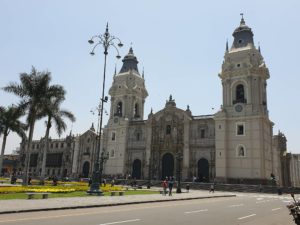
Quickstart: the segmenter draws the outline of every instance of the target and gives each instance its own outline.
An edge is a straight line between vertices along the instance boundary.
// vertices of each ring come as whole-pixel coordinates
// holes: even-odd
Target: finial
[[[226,51],[227,53],[229,49],[228,46],[228,38],[226,41]]]
[[[133,53],[132,42],[129,50],[129,54],[133,54]]]
[[[245,25],[245,21],[243,15],[245,14],[241,13],[240,12],[241,18],[240,25]]]
[[[186,111],[190,111],[190,106],[188,104],[187,107]]]
[[[115,63],[115,67],[114,76],[116,76],[117,66]]]
[[[170,102],[174,99],[172,99],[172,95],[169,96],[169,100]]]
[[[92,125],[90,129],[91,131],[95,131],[94,124],[93,122]]]
[[[108,33],[108,23],[107,21],[106,28],[106,33]]]
[[[261,54],[260,42],[258,42],[258,50]]]
[[[153,114],[153,110],[151,106],[151,110],[150,114]]]

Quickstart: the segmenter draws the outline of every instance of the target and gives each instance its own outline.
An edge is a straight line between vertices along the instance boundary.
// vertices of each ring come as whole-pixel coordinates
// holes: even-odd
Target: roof
[[[214,117],[214,115],[201,115],[197,116],[193,116],[193,119],[197,120],[204,119],[213,119]]]

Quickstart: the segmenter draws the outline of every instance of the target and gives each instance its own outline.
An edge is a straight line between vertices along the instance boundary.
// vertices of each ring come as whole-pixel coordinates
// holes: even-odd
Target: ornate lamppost
[[[104,66],[103,75],[102,94],[100,99],[99,110],[99,131],[97,137],[96,158],[96,162],[94,163],[94,167],[92,177],[92,183],[88,192],[88,193],[93,194],[102,195],[102,192],[99,186],[101,184],[101,180],[104,162],[108,159],[108,155],[104,153],[104,149],[100,156],[101,146],[102,125],[103,115],[103,104],[108,101],[108,97],[104,96],[105,90],[106,67],[107,58],[108,52],[109,47],[113,47],[117,52],[117,59],[120,59],[121,57],[119,54],[118,48],[123,46],[120,39],[109,34],[108,25],[107,23],[105,33],[101,35],[96,35],[91,38],[88,42],[92,45],[94,45],[90,53],[92,56],[96,54],[94,52],[96,47],[100,45],[104,48]],[[117,46],[116,46],[115,42],[118,42]]]
[[[178,181],[177,186],[176,193],[181,193],[181,161],[183,160],[183,156],[181,152],[177,152],[176,154],[177,166],[177,172],[176,170],[177,174],[177,183]]]

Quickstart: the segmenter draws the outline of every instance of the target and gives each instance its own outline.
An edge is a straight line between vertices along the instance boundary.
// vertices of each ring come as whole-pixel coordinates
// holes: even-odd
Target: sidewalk
[[[38,199],[23,200],[18,199],[14,200],[0,200],[0,214],[11,213],[24,212],[41,211],[48,210],[71,209],[81,208],[98,207],[121,205],[131,204],[148,203],[152,202],[173,201],[185,200],[198,199],[208,198],[227,197],[235,197],[236,195],[228,192],[224,192],[208,193],[208,191],[196,190],[190,190],[190,193],[180,193],[182,194],[173,193],[173,196],[164,196],[160,194],[141,195],[109,196],[96,196],[78,197],[60,198]]]

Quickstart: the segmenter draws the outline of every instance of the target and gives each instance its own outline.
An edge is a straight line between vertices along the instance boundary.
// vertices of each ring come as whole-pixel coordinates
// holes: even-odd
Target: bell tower
[[[138,61],[135,55],[134,55],[132,47],[131,47],[128,54],[124,57],[123,61],[123,65],[119,73],[114,75],[113,84],[109,91],[111,97],[111,101],[110,120],[116,118],[120,119],[137,120],[143,120],[144,108],[145,99],[148,95],[145,85],[144,74],[140,75],[137,65]]]
[[[216,176],[218,180],[224,180],[228,182],[237,182],[241,181],[250,183],[260,183],[267,180],[272,172],[272,159],[271,155],[272,149],[272,133],[273,123],[269,120],[267,102],[267,79],[269,79],[269,71],[260,52],[260,47],[256,48],[254,44],[252,29],[246,25],[243,15],[239,26],[234,30],[233,35],[234,39],[231,48],[228,47],[228,41],[226,44],[226,49],[221,71],[219,75],[222,83],[223,95],[223,103],[220,111],[215,116],[216,146]]]
[[[138,61],[131,47],[127,55],[122,60],[123,64],[119,73],[115,72],[112,85],[109,92],[111,99],[110,113],[108,123],[105,129],[105,148],[109,153],[109,157],[105,167],[112,174],[125,174],[125,170],[126,166],[125,163],[128,133],[128,129],[130,121],[142,121],[144,117],[144,106],[145,100],[148,95],[145,84],[144,74],[140,75],[137,65]]]

